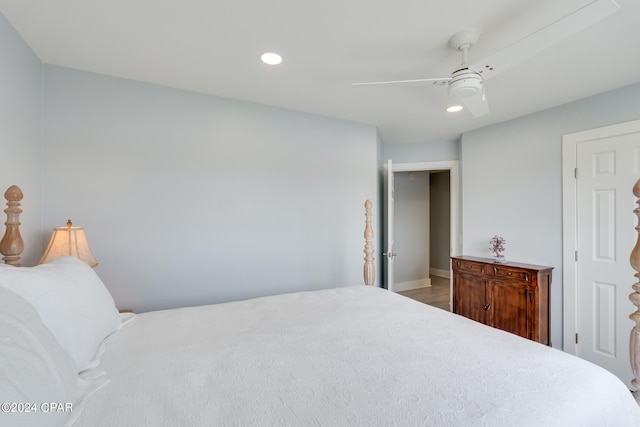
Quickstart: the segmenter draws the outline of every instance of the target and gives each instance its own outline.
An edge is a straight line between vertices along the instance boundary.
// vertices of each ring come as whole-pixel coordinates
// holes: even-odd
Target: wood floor
[[[397,293],[399,294],[430,305],[449,311],[450,311],[449,305],[450,297],[450,279],[437,276],[430,276],[432,285],[431,287],[421,288]]]

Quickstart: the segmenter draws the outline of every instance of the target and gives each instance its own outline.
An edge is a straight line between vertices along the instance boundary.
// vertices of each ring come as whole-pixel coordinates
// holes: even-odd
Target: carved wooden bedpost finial
[[[631,382],[632,386],[636,389],[633,394],[637,402],[640,404],[640,178],[633,187],[633,193],[637,200],[638,207],[634,211],[638,219],[638,224],[635,228],[638,233],[638,238],[630,256],[630,261],[632,268],[636,271],[635,276],[639,281],[632,286],[634,291],[629,297],[630,299],[637,308],[637,310],[629,316],[635,323],[632,329],[630,339],[630,356],[631,366],[634,377]]]
[[[19,266],[20,255],[24,249],[24,243],[19,230],[20,223],[19,216],[22,212],[20,208],[20,202],[23,198],[23,194],[19,187],[13,185],[6,190],[4,196],[7,201],[8,208],[3,211],[7,214],[7,220],[5,223],[6,228],[5,233],[0,243],[0,253],[4,254],[3,261],[7,264]]]
[[[365,243],[364,254],[365,252],[364,262],[365,260],[364,269],[364,279],[365,285],[372,286],[375,281],[375,274],[374,255],[373,257],[374,250],[373,239],[374,235],[372,225],[371,227],[372,207],[372,202],[368,198],[365,202],[365,219],[366,224],[364,233]]]

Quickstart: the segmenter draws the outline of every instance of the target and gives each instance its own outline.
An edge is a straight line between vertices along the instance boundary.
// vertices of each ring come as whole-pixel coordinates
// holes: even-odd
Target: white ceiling
[[[640,0],[617,0],[621,10],[577,34],[484,82],[492,113],[475,119],[466,111],[452,115],[443,111],[448,101],[445,87],[421,86],[352,87],[352,82],[440,77],[447,77],[461,61],[460,53],[446,46],[451,34],[470,27],[480,30],[480,42],[469,51],[472,64],[592,1],[588,0],[458,0],[454,1],[384,0],[327,0],[310,2],[295,0],[0,0],[0,10],[43,62],[182,89],[255,102],[376,125],[385,143],[416,143],[457,138],[463,132],[513,118],[640,81]],[[266,66],[257,59],[264,51],[276,51],[285,58],[280,66]]]

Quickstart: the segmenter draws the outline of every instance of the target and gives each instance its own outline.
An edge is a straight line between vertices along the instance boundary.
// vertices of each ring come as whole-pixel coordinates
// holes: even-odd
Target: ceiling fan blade
[[[371,86],[380,85],[378,86],[387,85],[418,85],[426,83],[430,83],[434,85],[446,85],[451,78],[447,77],[447,78],[420,79],[388,81],[367,82],[353,83],[352,82],[352,86]]]
[[[489,108],[487,100],[485,95],[484,90],[474,96],[460,99],[460,100],[473,116],[476,118],[489,114]]]
[[[514,65],[523,61],[592,25],[620,9],[615,0],[594,0],[577,10],[551,23],[494,54],[475,64],[470,68],[481,73],[485,80],[494,76]]]

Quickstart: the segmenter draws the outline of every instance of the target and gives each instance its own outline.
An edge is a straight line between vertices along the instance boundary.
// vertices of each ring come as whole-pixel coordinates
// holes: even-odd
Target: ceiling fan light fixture
[[[452,113],[458,112],[462,110],[463,110],[463,106],[458,104],[453,104],[449,106],[448,106],[446,110],[447,112]]]
[[[454,72],[448,86],[448,92],[449,96],[461,99],[471,97],[482,91],[482,78],[479,73],[472,71],[467,68],[462,69]]]

